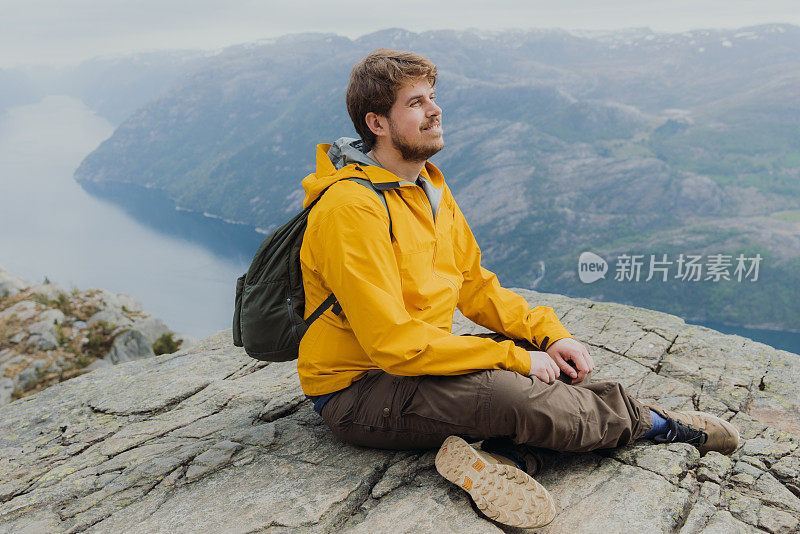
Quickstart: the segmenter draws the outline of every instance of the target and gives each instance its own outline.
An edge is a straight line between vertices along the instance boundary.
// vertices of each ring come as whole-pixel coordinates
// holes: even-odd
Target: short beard
[[[392,146],[399,151],[403,160],[410,162],[424,162],[437,153],[444,147],[444,143],[443,138],[439,137],[439,142],[434,145],[413,145],[405,142],[398,134],[391,119],[387,117],[388,121]]]

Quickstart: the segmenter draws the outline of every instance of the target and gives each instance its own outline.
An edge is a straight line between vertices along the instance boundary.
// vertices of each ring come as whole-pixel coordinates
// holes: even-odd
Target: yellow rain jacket
[[[455,307],[472,321],[512,338],[529,340],[544,350],[556,340],[571,336],[550,307],[538,306],[531,309],[524,298],[501,286],[495,274],[481,266],[481,252],[439,169],[427,161],[420,175],[443,193],[434,219],[429,199],[421,186],[403,180],[379,166],[351,163],[337,170],[327,154],[331,144],[317,146],[316,171],[303,179],[305,208],[330,186],[309,215],[300,255],[305,294],[305,319],[333,292],[343,311],[337,316],[329,308],[309,328],[301,340],[297,367],[302,388],[306,395],[321,395],[338,391],[363,377],[368,370],[379,368],[393,375],[457,375],[488,369],[505,369],[525,374],[530,371],[530,354],[510,341],[496,342],[490,339],[450,334]],[[376,193],[347,177],[358,177],[377,183],[401,181],[400,188],[384,192],[391,218],[391,239],[387,210]]]

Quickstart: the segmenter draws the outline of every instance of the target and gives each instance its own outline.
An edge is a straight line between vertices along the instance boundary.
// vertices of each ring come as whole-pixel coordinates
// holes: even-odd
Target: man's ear
[[[386,135],[387,130],[385,126],[387,125],[387,119],[384,117],[373,112],[368,112],[365,117],[365,122],[367,126],[377,137],[381,137]]]

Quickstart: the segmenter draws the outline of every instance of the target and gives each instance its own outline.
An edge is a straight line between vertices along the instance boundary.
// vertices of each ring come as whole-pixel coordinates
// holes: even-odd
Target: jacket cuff
[[[540,334],[534,337],[533,344],[539,347],[539,350],[545,351],[555,342],[561,339],[568,338],[574,338],[559,321],[548,326],[543,336]]]
[[[514,344],[513,346],[514,356],[514,360],[507,370],[516,372],[523,375],[527,376],[530,374],[531,366],[531,356],[528,350],[525,349]]]

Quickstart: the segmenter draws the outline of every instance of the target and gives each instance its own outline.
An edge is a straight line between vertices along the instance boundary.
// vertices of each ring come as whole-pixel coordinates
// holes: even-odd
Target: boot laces
[[[653,441],[657,443],[666,443],[677,442],[686,443],[697,446],[702,445],[708,440],[708,434],[701,430],[695,428],[689,424],[685,424],[672,418],[667,418],[667,424],[669,428],[668,433],[653,437]]]

